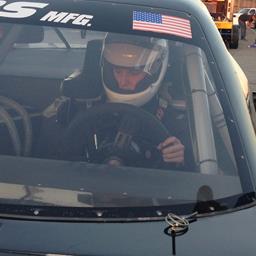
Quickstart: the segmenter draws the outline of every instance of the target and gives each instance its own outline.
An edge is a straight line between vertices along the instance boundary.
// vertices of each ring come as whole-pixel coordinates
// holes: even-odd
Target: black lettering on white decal
[[[36,13],[37,9],[46,7],[48,4],[48,3],[28,2],[14,2],[9,4],[5,4],[8,2],[1,0],[0,3],[1,8],[2,6],[0,13],[0,17],[17,18],[24,18],[29,17]]]

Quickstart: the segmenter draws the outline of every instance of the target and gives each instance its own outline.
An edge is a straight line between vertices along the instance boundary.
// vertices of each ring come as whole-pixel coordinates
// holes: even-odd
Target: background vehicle
[[[215,23],[225,43],[226,43],[228,47],[232,48],[237,49],[239,44],[239,27],[238,20],[234,20],[233,17],[233,12],[234,0],[221,0],[213,1],[203,0],[203,2],[206,6],[214,20]]]
[[[243,8],[239,10],[239,12],[233,14],[233,18],[235,23],[238,23],[238,19],[241,14],[245,14],[245,13],[250,16],[252,16],[256,15],[256,7],[254,8]]]
[[[237,13],[234,13],[234,17],[238,17],[237,18],[242,14],[246,14],[245,13],[249,15],[254,15],[256,12],[256,6],[255,8],[251,7],[253,8],[244,8],[240,9]]]
[[[69,0],[51,0],[47,1],[21,1],[1,2],[0,23],[2,34],[0,42],[0,139],[0,252],[8,255],[124,255],[128,256],[183,255],[255,255],[256,245],[254,241],[256,208],[256,140],[249,110],[251,99],[247,80],[242,70],[229,53],[209,13],[201,1],[175,0],[171,1],[127,0],[113,1]],[[129,71],[136,73],[142,70],[149,75],[141,87],[152,88],[160,77],[162,82],[152,104],[140,106],[106,100],[106,89],[103,83],[104,65],[109,64],[102,53],[114,47],[121,49],[118,38],[126,38],[127,45],[135,41],[133,48],[142,47],[147,60]],[[184,163],[174,164],[165,162],[158,147],[163,138],[175,134],[186,146]],[[158,112],[149,112],[147,108],[162,107],[165,116],[157,117]],[[106,38],[111,33],[117,41],[107,42]],[[129,59],[134,56],[128,50],[124,55]],[[108,78],[112,82],[114,73],[110,72]],[[171,122],[163,122],[171,116]],[[122,50],[131,48],[123,45]],[[112,71],[113,65],[106,65]],[[148,71],[156,71],[153,75]]]

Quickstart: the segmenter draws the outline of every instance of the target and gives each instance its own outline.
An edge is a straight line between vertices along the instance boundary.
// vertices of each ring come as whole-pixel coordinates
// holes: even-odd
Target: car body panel
[[[168,226],[166,222],[138,223],[116,223],[116,224],[104,223],[100,224],[76,222],[78,223],[49,222],[4,220],[1,223],[1,228],[0,232],[2,236],[0,243],[1,250],[6,250],[21,252],[60,254],[69,255],[145,255],[171,255],[172,249],[172,243],[171,238],[164,233],[164,229]],[[249,237],[253,237],[256,230],[256,225],[254,221],[256,213],[255,208],[245,210],[201,219],[189,225],[189,231],[185,234],[176,238],[176,245],[177,255],[191,255],[191,253],[199,255],[221,255],[225,254],[240,255],[244,254],[249,255],[254,255],[255,245],[250,239],[245,239],[245,235]],[[245,230],[245,233],[240,231]]]

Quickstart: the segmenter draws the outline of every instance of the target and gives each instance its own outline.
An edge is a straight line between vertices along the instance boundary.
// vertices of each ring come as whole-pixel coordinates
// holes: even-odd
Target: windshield
[[[135,12],[133,26],[135,33],[122,33],[105,29],[97,30],[85,30],[72,27],[44,26],[9,23],[1,23],[0,73],[1,83],[0,134],[1,138],[0,151],[0,203],[15,206],[50,207],[47,214],[52,217],[51,207],[63,207],[63,209],[84,209],[88,211],[95,208],[124,208],[124,212],[135,207],[173,207],[174,211],[186,214],[197,210],[198,201],[217,201],[244,193],[239,175],[238,161],[234,153],[235,142],[231,138],[225,114],[229,108],[228,99],[218,96],[223,85],[215,66],[210,63],[211,57],[207,47],[200,47],[192,36],[194,29],[188,19],[172,17],[182,23],[183,29],[168,31],[164,34],[140,33],[144,29],[136,19],[141,14]],[[228,203],[224,206],[220,203],[220,209],[231,207]],[[57,208],[59,212],[59,216],[63,216],[61,208]]]

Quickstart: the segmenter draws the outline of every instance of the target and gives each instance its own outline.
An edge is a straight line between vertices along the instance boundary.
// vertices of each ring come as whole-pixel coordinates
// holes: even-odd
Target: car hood
[[[5,250],[41,253],[48,253],[92,255],[172,255],[172,239],[163,232],[167,226],[166,222],[148,222],[126,223],[94,223],[64,222],[30,221],[10,220],[2,219],[0,233],[0,249]],[[203,218],[201,218],[191,224],[187,233],[176,238],[176,255],[255,255],[256,247],[254,240],[256,232],[256,207],[227,214]]]

